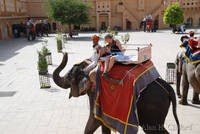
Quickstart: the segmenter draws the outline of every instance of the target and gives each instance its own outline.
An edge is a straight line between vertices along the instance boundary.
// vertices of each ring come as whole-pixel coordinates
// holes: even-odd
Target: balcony
[[[117,8],[117,12],[120,13],[124,12],[125,8],[123,4],[123,2],[119,2],[121,3],[118,3]]]
[[[108,1],[105,1],[101,2],[97,2],[96,7],[96,11],[99,12],[111,12],[111,8],[110,1],[106,2]]]
[[[200,8],[200,1],[198,0],[183,0],[181,3],[181,7],[184,8],[190,8],[188,9],[193,8]]]

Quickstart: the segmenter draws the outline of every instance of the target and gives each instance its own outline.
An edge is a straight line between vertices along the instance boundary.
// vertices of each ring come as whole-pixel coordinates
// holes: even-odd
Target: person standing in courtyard
[[[146,31],[146,17],[144,17],[143,22],[143,29],[145,33]]]

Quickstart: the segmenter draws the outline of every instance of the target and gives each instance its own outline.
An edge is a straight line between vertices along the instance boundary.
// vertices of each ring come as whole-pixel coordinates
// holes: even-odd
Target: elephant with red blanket
[[[139,124],[143,129],[146,134],[169,134],[169,132],[165,129],[164,124],[171,102],[172,104],[173,112],[178,128],[178,134],[180,134],[180,127],[176,111],[176,99],[174,91],[172,87],[163,80],[159,78],[149,84],[140,95],[140,96],[137,102],[137,107]],[[84,74],[83,69],[89,65],[84,61],[78,64],[75,64],[68,73],[62,77],[59,75],[66,65],[68,60],[68,56],[67,53],[63,53],[64,55],[61,64],[57,67],[53,73],[53,79],[56,84],[60,87],[66,89],[70,89],[70,93],[69,98],[74,97],[78,97],[87,94],[89,98],[90,104],[90,113],[88,121],[85,130],[84,134],[92,134],[102,125],[102,134],[111,134],[110,127],[102,121],[97,119],[94,114],[95,108],[95,93],[93,89],[93,84],[97,83],[96,82],[96,77],[98,71],[94,70],[88,75]]]

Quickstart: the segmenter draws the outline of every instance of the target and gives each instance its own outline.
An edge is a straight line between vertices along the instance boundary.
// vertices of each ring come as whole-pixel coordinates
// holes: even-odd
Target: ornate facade
[[[184,12],[185,18],[185,23],[186,23],[192,26],[199,26],[200,24],[200,0],[83,0],[86,2],[90,4],[93,8],[91,12],[91,24],[88,26],[83,26],[86,27],[94,27],[98,30],[102,29],[102,28],[110,26],[112,29],[116,27],[116,28],[120,28],[123,30],[134,30],[138,29],[139,25],[139,24],[143,19],[146,16],[150,14],[152,15],[154,20],[156,19],[160,22],[159,23],[160,28],[165,28],[169,26],[163,23],[163,18],[164,12],[168,5],[172,4],[176,2],[179,2]]]
[[[109,26],[111,29],[116,28],[123,30],[134,30],[138,29],[140,23],[143,19],[147,15],[151,14],[154,20],[157,19],[159,23],[159,28],[166,28],[170,26],[163,24],[163,18],[164,12],[168,5],[172,4],[176,2],[179,2],[184,13],[185,19],[184,23],[186,23],[191,26],[200,26],[200,0],[82,0],[87,3],[88,3],[93,7],[90,13],[91,17],[91,23],[88,25],[84,25],[80,28],[92,28],[98,30],[98,31],[103,28]],[[0,39],[6,39],[13,36],[12,31],[12,25],[15,24],[27,21],[27,18],[30,17],[36,19],[40,19],[47,18],[46,14],[43,7],[45,0],[0,0]],[[62,27],[62,30],[66,31],[67,29],[66,27]]]
[[[44,11],[43,6],[44,0],[0,0],[0,39],[8,39],[8,38],[13,36],[12,25],[15,24],[24,23],[26,22],[28,17],[35,18],[48,18],[45,16],[47,16],[45,12]]]

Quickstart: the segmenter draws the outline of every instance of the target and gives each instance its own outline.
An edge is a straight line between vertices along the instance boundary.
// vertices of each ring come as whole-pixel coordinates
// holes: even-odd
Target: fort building
[[[12,27],[14,23],[15,24],[26,23],[26,22],[29,16],[30,17],[36,19],[42,19],[47,18],[47,16],[45,12],[43,7],[44,3],[44,0],[0,0],[0,39],[4,39],[3,40],[10,38],[8,37],[13,37],[13,31]]]
[[[111,29],[115,28],[119,28],[122,30],[137,30],[139,27],[140,22],[142,21],[144,17],[150,14],[152,15],[153,19],[153,20],[157,19],[159,23],[159,27],[162,28],[166,28],[170,26],[163,23],[163,18],[164,12],[168,6],[169,5],[174,3],[179,2],[181,7],[184,12],[185,19],[184,22],[191,26],[200,26],[200,0],[83,0],[86,2],[90,4],[93,8],[90,14],[91,14],[91,23],[88,27],[95,27],[97,31],[104,27],[108,27],[108,25]]]
[[[92,8],[90,12],[91,20],[90,24],[86,25],[78,26],[78,29],[83,29],[85,28],[90,29],[94,29],[98,31],[103,28],[109,27],[112,29],[116,28],[122,30],[135,30],[139,29],[139,25],[145,16],[151,14],[154,20],[158,20],[159,24],[159,28],[167,28],[170,26],[163,23],[163,18],[164,12],[169,5],[174,3],[179,2],[181,7],[184,12],[184,19],[185,17],[184,23],[190,26],[200,26],[200,0],[82,0],[92,6]],[[28,17],[35,19],[47,19],[47,14],[44,9],[45,0],[0,0],[0,39],[7,39],[13,36],[12,25],[19,23],[25,23]],[[66,31],[68,27],[62,27],[63,30]]]

